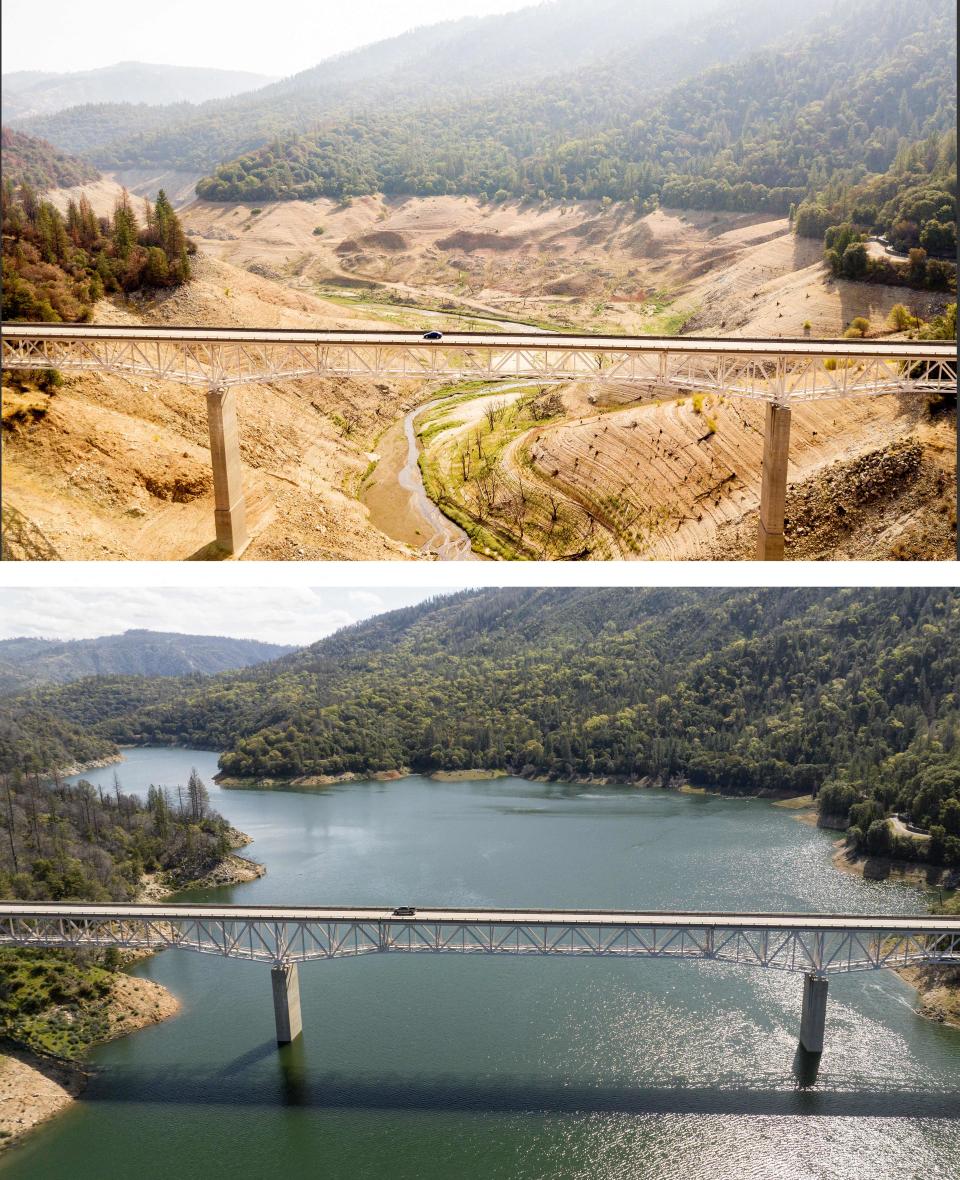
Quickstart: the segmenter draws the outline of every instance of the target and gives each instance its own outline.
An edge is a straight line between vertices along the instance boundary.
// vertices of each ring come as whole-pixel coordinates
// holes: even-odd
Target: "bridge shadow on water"
[[[687,1078],[659,1078],[652,1083],[623,1081],[595,1084],[579,1079],[509,1076],[405,1075],[401,1073],[369,1075],[322,1070],[322,1050],[315,1062],[303,1041],[279,1050],[270,1040],[215,1070],[170,1066],[153,1069],[112,1065],[96,1073],[87,1095],[107,1102],[209,1106],[300,1108],[316,1110],[471,1112],[513,1114],[691,1114],[960,1119],[960,1091],[878,1077],[822,1072],[815,1083],[793,1075],[745,1077],[734,1072],[712,1084],[699,1085]],[[274,1069],[264,1064],[274,1057]]]

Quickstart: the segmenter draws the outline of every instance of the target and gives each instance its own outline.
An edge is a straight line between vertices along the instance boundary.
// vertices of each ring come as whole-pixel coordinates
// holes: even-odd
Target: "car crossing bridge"
[[[221,550],[238,555],[247,543],[235,393],[237,385],[317,376],[388,377],[407,380],[528,378],[555,381],[636,383],[668,393],[701,391],[765,401],[766,413],[757,557],[782,559],[791,405],[816,399],[860,397],[888,393],[926,393],[957,385],[957,354],[951,343],[877,340],[755,340],[731,338],[590,336],[553,333],[452,333],[437,339],[406,331],[332,331],[10,324],[2,327],[3,368],[107,371],[181,382],[205,389],[214,485],[216,537]]]
[[[799,1042],[810,1053],[822,1052],[828,981],[833,974],[926,964],[960,965],[960,918],[750,913],[585,911],[419,908],[248,907],[164,904],[139,905],[0,902],[0,945],[107,949],[178,949],[270,964],[278,1043],[289,1043],[301,1032],[298,963],[377,954],[445,954],[713,961],[741,966],[800,973],[805,976]]]

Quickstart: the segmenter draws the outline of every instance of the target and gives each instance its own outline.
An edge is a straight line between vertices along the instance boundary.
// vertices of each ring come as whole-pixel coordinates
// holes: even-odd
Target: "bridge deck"
[[[362,347],[402,346],[445,350],[475,347],[561,351],[604,351],[650,353],[673,352],[769,357],[779,355],[836,357],[866,359],[924,358],[948,361],[954,359],[957,352],[951,343],[852,339],[833,340],[707,337],[602,336],[566,333],[509,333],[462,332],[444,333],[441,341],[426,341],[421,332],[364,330],[360,331],[280,329],[246,329],[202,327],[136,327],[91,325],[7,324],[2,326],[2,336],[11,339],[111,341],[132,340],[143,342],[354,345]]]
[[[391,907],[320,907],[179,905],[175,904],[140,905],[0,902],[0,918],[58,917],[124,921],[129,919],[264,922],[318,922],[353,923],[374,922],[512,926],[518,925],[714,929],[742,929],[817,932],[860,931],[875,933],[960,933],[960,917],[929,916],[851,915],[740,912],[557,910],[417,908],[413,917],[398,918]]]

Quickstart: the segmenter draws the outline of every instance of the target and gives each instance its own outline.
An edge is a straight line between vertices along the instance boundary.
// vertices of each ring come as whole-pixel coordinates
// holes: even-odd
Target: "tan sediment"
[[[431,773],[428,777],[435,781],[448,782],[485,781],[508,777],[508,772],[501,770],[477,769],[470,770],[438,771]]]
[[[960,969],[926,965],[915,967],[896,968],[896,973],[917,992],[919,1002],[916,1012],[927,1018],[960,1030]]]
[[[831,859],[834,867],[844,872],[870,880],[879,881],[890,880],[931,890],[944,883],[950,878],[951,870],[939,866],[919,864],[915,862],[900,861],[882,857],[870,857],[852,854],[843,840],[837,842]]]
[[[82,1067],[37,1056],[17,1047],[6,1047],[0,1055],[0,1148],[11,1144],[28,1131],[65,1109],[84,1088],[86,1075]],[[117,972],[106,1008],[111,1032],[102,1040],[111,1040],[160,1022],[176,1014],[180,1007],[179,1000],[158,983]]]
[[[405,198],[370,195],[345,205],[326,200],[267,203],[256,217],[247,205],[195,201],[181,213],[198,246],[195,283],[144,305],[97,305],[99,321],[291,327],[474,327],[469,315],[628,334],[685,331],[704,334],[800,337],[809,319],[814,337],[840,336],[852,316],[864,315],[879,329],[904,290],[834,280],[823,267],[821,244],[794,237],[785,218],[659,209],[640,218],[626,206],[483,204],[470,197]],[[601,394],[593,412],[577,390],[566,390],[564,418],[509,444],[499,460],[510,481],[522,477],[532,497],[526,538],[510,538],[510,519],[495,522],[506,551],[536,557],[700,559],[752,557],[761,452],[757,406],[711,398],[700,415],[667,399],[657,407],[631,389]],[[25,423],[8,434],[5,498],[20,525],[9,529],[14,556],[74,559],[181,559],[210,553],[212,500],[202,396],[171,383],[85,373],[69,377],[54,397],[24,400]],[[422,382],[305,379],[240,388],[241,445],[252,542],[243,559],[412,559],[428,537],[394,477],[403,459],[402,415],[427,395]],[[789,476],[794,497],[816,493],[830,471],[912,436],[923,448],[922,468],[900,496],[885,495],[855,518],[837,513],[829,486],[809,529],[809,512],[787,540],[790,557],[947,558],[953,551],[955,470],[952,421],[923,422],[921,401],[868,398],[796,408]],[[555,536],[552,497],[560,494],[571,543]],[[913,292],[911,298],[926,319],[945,301],[933,293]]]

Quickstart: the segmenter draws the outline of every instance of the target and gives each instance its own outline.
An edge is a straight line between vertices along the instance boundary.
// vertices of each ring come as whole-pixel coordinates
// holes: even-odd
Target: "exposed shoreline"
[[[5,1044],[0,1052],[0,1150],[16,1143],[27,1133],[67,1108],[83,1092],[89,1075],[83,1064],[39,1055],[14,1044]],[[98,1045],[158,1023],[175,1015],[181,1008],[180,1000],[165,988],[151,980],[118,972],[107,1005],[110,1023],[110,1034],[97,1041]]]
[[[892,880],[928,890],[942,887],[950,889],[960,887],[960,874],[947,868],[882,858],[852,855],[843,840],[837,841],[831,859],[834,867],[847,874],[877,881]],[[931,966],[892,968],[899,977],[916,991],[919,1005],[913,1010],[920,1016],[960,1030],[960,969]]]
[[[13,1042],[0,1046],[0,1151],[18,1142],[25,1134],[67,1108],[82,1093],[89,1075],[83,1064],[35,1054]],[[110,1032],[89,1048],[96,1046],[175,1016],[181,1008],[180,1000],[163,986],[151,980],[131,975],[122,970],[117,972],[108,1004]],[[212,888],[243,883],[260,878],[267,872],[265,866],[231,851],[199,878],[186,882],[171,882],[168,874],[144,874],[137,901],[161,901],[189,888]],[[156,952],[147,950],[130,952],[123,957],[127,968]],[[231,827],[232,848],[241,848],[252,842],[252,838]]]

